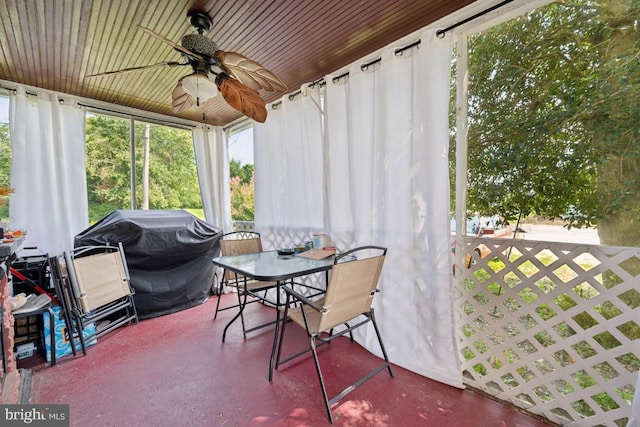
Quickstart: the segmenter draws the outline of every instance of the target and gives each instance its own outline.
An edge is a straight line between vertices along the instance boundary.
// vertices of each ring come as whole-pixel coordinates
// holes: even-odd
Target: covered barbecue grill
[[[116,210],[76,236],[74,242],[74,247],[122,243],[126,257],[137,311],[140,319],[150,318],[179,311],[205,302],[210,295],[214,276],[214,268],[211,259],[220,253],[219,240],[223,231],[183,210]]]

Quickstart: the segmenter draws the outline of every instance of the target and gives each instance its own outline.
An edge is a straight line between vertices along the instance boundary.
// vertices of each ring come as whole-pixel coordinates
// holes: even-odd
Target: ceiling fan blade
[[[270,91],[284,91],[288,89],[285,83],[273,73],[265,68],[257,62],[249,59],[242,55],[235,52],[224,52],[219,50],[215,52],[214,57],[219,60],[223,69],[228,73],[240,81],[245,85],[256,90],[264,89]]]
[[[267,112],[264,100],[262,99],[257,91],[247,86],[223,73],[219,73],[216,79],[216,83],[225,101],[232,107],[258,122],[264,123],[267,116]]]
[[[129,72],[133,71],[142,70],[161,67],[162,66],[171,66],[184,65],[188,65],[188,63],[183,63],[172,61],[165,61],[159,63],[143,66],[134,67],[117,70],[94,74],[85,76],[85,78],[109,75]]]
[[[138,28],[158,39],[171,46],[175,49],[191,57],[203,61],[204,57],[187,49],[182,46],[151,30],[145,27],[138,25]]]
[[[185,91],[182,85],[182,81],[178,81],[172,93],[172,108],[174,113],[180,113],[192,107],[195,103],[194,99]]]

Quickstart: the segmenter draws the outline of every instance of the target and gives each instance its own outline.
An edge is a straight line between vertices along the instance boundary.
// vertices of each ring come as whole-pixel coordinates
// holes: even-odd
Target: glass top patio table
[[[319,260],[315,260],[293,255],[278,255],[277,251],[265,251],[260,253],[224,256],[213,258],[213,264],[225,269],[233,271],[243,275],[251,279],[262,281],[285,281],[297,277],[323,271],[327,271],[331,269],[335,258],[332,256]]]
[[[324,271],[327,275],[334,263],[334,255],[318,260],[310,259],[294,255],[280,255],[275,250],[250,254],[232,255],[216,257],[212,261],[214,265],[240,274],[249,279],[261,281],[271,281],[276,282],[276,308],[281,307],[280,294],[280,287],[286,282],[295,278]],[[274,358],[280,322],[280,310],[276,309],[275,331],[269,366],[269,382],[271,382],[273,374]],[[246,295],[238,313],[228,322],[223,331],[222,341],[224,342],[227,330],[232,323],[241,315],[246,305]]]

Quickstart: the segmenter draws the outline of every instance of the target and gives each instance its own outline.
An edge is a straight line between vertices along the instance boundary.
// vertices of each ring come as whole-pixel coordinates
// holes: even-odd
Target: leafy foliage
[[[97,115],[88,117],[86,127],[86,163],[88,192],[90,211],[90,220],[94,221],[115,209],[130,209],[131,203],[130,167],[131,159],[129,140],[129,120]],[[191,208],[198,209],[202,207],[197,177],[193,147],[190,132],[166,126],[151,125],[150,131],[149,182],[149,209],[176,209]],[[135,122],[136,203],[140,207],[142,198],[142,175],[144,123]]]
[[[87,182],[89,206],[100,205],[106,205],[115,209],[128,209],[130,205],[131,194],[129,181],[130,175],[129,122],[123,119],[117,119],[104,116],[94,116],[87,119],[85,128]],[[99,218],[90,218],[94,220]]]
[[[92,115],[87,118],[85,131],[87,180],[90,222],[95,222],[116,209],[131,209],[131,160],[129,120],[100,115]],[[165,126],[150,125],[149,209],[186,209],[196,212],[202,212],[202,206],[191,136],[190,132]],[[235,220],[254,221],[253,173],[253,164],[243,164],[234,159],[230,163],[231,177],[232,215]],[[11,147],[8,124],[0,124],[0,185],[10,183]],[[137,207],[141,205],[142,194],[143,141],[146,123],[135,122],[135,154]],[[0,217],[8,217],[8,205],[0,205]]]
[[[254,168],[253,164],[242,164],[239,160],[231,159],[230,162],[230,175],[231,179],[235,178],[235,177],[239,178],[239,184],[249,184],[253,178]]]
[[[9,124],[0,124],[0,186],[10,186],[10,177],[11,155],[12,152],[11,147],[11,143],[9,135]],[[8,218],[9,214],[9,210],[8,203],[0,204],[0,218]]]
[[[231,212],[233,220],[240,221],[254,221],[254,168],[252,164],[246,164],[242,165],[240,161],[236,160],[230,160],[230,167]]]
[[[638,63],[640,1],[636,0],[566,0],[555,2],[475,36],[469,41],[469,147],[468,158],[469,210],[490,213],[498,212],[508,218],[535,213],[549,218],[564,217],[569,226],[602,225],[607,221],[640,220],[637,207],[640,193],[640,127],[640,67]]]

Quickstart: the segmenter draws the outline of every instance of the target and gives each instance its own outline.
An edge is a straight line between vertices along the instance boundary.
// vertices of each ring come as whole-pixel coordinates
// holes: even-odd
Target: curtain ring
[[[382,58],[378,58],[374,60],[369,62],[362,65],[361,66],[361,71],[365,71],[368,70],[369,66],[373,65],[382,61]]]

